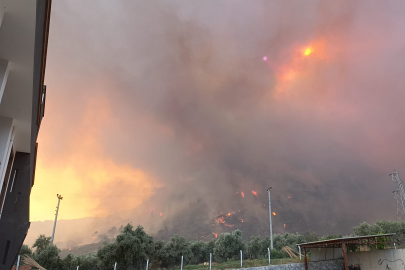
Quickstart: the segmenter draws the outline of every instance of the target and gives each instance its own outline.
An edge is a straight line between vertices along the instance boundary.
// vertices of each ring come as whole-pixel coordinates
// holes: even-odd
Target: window
[[[2,262],[3,265],[6,264],[7,258],[8,253],[10,245],[10,241],[8,239],[6,244],[4,256]]]
[[[13,147],[12,148],[9,157],[8,163],[7,166],[6,173],[4,178],[3,185],[1,188],[0,197],[0,215],[2,212],[5,199],[6,192],[7,190],[10,177],[10,174],[14,158],[14,154]]]
[[[10,194],[13,190],[13,188],[16,176],[18,172],[18,169],[15,169],[12,176],[12,181],[11,183]]]

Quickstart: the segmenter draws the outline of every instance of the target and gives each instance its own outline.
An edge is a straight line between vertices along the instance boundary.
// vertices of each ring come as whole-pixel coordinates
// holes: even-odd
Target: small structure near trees
[[[360,246],[364,246],[373,247],[377,250],[378,249],[385,249],[386,245],[394,243],[394,232],[389,234],[373,235],[353,237],[340,238],[321,241],[298,244],[296,246],[300,246],[303,251],[304,255],[305,269],[308,270],[307,253],[309,249],[313,250],[318,249],[324,249],[325,256],[334,256],[329,259],[340,259],[335,254],[341,254],[341,258],[343,258],[345,270],[349,270],[349,264],[348,259],[347,252],[350,251],[356,252]],[[327,249],[332,250],[331,255],[327,255]]]

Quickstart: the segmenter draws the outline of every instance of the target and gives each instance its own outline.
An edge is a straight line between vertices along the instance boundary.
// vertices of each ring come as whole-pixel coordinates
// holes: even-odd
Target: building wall
[[[319,261],[324,261],[343,258],[342,253],[342,249],[340,248],[315,248],[311,249],[311,260],[312,262]]]
[[[311,270],[340,270],[344,269],[344,261],[339,259],[337,260],[321,261],[308,263],[308,269]],[[246,268],[244,269],[259,270],[305,270],[305,266],[304,263],[295,263],[293,264],[289,264],[277,265],[258,267]]]
[[[398,269],[405,270],[405,249],[389,249],[387,250],[380,250],[357,252],[348,252],[348,260],[349,264],[356,264],[360,265],[361,269],[373,270]]]
[[[7,194],[3,209],[2,217],[0,221],[0,270],[6,270],[11,269],[27,233],[30,224],[29,219],[29,200],[31,187],[29,179],[30,171],[30,154],[28,153],[17,152],[15,157],[10,176],[9,184],[7,187]]]
[[[34,181],[36,161],[37,145],[36,141],[44,111],[45,101],[45,89],[44,84],[45,67],[49,27],[51,0],[0,0],[0,136],[0,200],[4,202],[0,216],[0,270],[10,270],[16,260],[18,253],[25,238],[30,225],[29,218],[29,197]],[[11,143],[10,133],[13,145],[14,160],[8,168],[6,163]],[[7,167],[7,175],[4,173]]]

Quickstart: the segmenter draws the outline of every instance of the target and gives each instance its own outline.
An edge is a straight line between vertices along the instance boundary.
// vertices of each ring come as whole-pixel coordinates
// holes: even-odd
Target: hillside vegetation
[[[141,226],[134,228],[130,223],[123,228],[113,243],[99,243],[98,249],[91,253],[90,249],[94,246],[83,247],[90,253],[78,255],[69,254],[61,258],[61,251],[54,245],[50,245],[50,237],[41,234],[33,245],[34,253],[29,247],[24,245],[19,254],[32,256],[38,263],[47,269],[62,270],[74,269],[76,266],[80,266],[80,270],[103,269],[112,269],[117,261],[117,270],[136,269],[145,269],[147,260],[149,259],[149,269],[173,269],[179,266],[183,255],[185,269],[203,269],[208,267],[199,265],[209,261],[210,253],[214,254],[212,258],[216,269],[234,268],[239,265],[240,253],[241,249],[246,266],[268,265],[268,247],[270,247],[270,237],[253,237],[248,241],[243,240],[242,230],[236,230],[231,233],[222,233],[215,239],[207,242],[199,241],[187,241],[184,237],[175,235],[168,241],[156,240],[145,232]],[[288,246],[297,251],[296,244],[343,237],[340,235],[329,235],[320,237],[314,233],[301,234],[297,233],[286,233],[284,234],[275,234],[273,238],[274,248],[270,253],[274,263],[281,263],[279,259],[289,257],[282,251],[283,247]],[[405,223],[382,220],[373,225],[363,223],[353,229],[355,235],[364,235],[388,233],[396,233],[395,240],[398,246],[404,246],[403,240],[405,235]],[[292,260],[284,260],[285,264]]]

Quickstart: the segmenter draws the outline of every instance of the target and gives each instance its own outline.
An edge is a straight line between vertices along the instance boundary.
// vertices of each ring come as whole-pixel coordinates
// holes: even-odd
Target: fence
[[[214,254],[210,253],[209,258],[209,269],[211,270],[212,268],[213,259],[213,255]],[[185,265],[184,264],[184,256],[181,256],[181,258],[179,258],[180,268],[182,270]],[[243,252],[244,251],[240,250],[240,268],[243,268]],[[267,257],[269,266],[271,266],[271,251],[269,247]],[[146,270],[150,269],[149,268],[149,259],[147,259],[146,262]],[[114,270],[117,270],[118,262],[115,262],[114,267],[113,265]],[[281,260],[281,263],[283,263],[283,259],[282,259],[278,259],[279,264]],[[76,270],[79,270],[79,266],[78,265]],[[287,263],[288,261],[289,260],[285,261]],[[301,257],[300,255],[300,259],[301,261]]]

